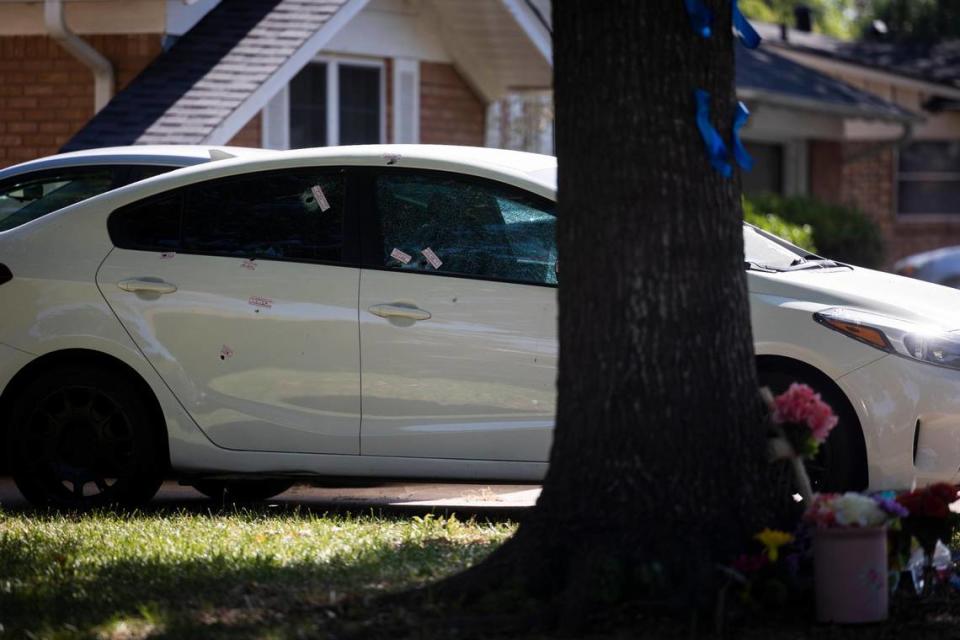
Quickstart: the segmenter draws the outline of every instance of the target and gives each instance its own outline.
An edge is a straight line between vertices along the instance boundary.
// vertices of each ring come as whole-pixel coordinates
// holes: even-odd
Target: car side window
[[[325,169],[303,169],[303,170],[263,172],[214,180],[191,186],[185,192],[180,252],[269,259],[300,259],[339,262],[342,258],[344,239],[344,180],[342,171]]]
[[[94,167],[51,170],[10,178],[0,184],[0,232],[12,229],[60,209],[105,192],[116,186],[117,167],[102,166]]]
[[[535,284],[557,285],[555,229],[556,219],[552,203],[519,189],[489,181],[437,172],[385,172],[376,177],[376,207],[381,226],[383,253],[378,263],[385,267],[462,275]]]
[[[162,194],[122,207],[113,212],[108,221],[108,231],[114,245],[123,249],[163,252],[174,252],[179,250],[182,203],[182,191]]]

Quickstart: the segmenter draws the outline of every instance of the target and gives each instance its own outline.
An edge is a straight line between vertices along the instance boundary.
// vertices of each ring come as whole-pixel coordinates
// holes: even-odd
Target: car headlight
[[[960,369],[960,334],[948,331],[942,328],[866,311],[844,308],[830,308],[813,314],[815,321],[829,328],[882,351],[939,366]]]

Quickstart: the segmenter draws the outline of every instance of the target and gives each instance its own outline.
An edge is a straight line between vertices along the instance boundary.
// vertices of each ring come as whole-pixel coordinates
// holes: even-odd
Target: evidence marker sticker
[[[390,252],[390,257],[404,264],[409,264],[412,259],[412,256],[408,254],[397,248],[395,248]]]
[[[311,187],[311,191],[321,211],[321,212],[325,212],[331,208],[331,206],[326,198],[324,193],[322,189],[319,185],[314,185],[316,186]]]
[[[443,263],[430,247],[421,250],[422,255],[424,256],[434,269],[439,269]]]

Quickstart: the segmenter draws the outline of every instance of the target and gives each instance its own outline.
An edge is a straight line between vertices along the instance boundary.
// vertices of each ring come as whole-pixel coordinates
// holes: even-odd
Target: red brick
[[[38,125],[33,122],[25,122],[20,121],[8,123],[8,127],[10,133],[35,133],[38,129]]]
[[[421,111],[420,120],[421,142],[431,144],[461,144],[482,146],[484,142],[485,116],[484,103],[473,91],[452,65],[439,63],[425,63],[420,63],[421,88]]]

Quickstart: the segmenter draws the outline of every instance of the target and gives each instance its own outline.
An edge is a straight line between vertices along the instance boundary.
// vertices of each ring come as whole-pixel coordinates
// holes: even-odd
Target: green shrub
[[[787,222],[775,214],[761,214],[757,212],[755,206],[749,201],[745,200],[743,208],[745,221],[785,240],[797,246],[814,253],[818,252],[813,240],[813,228],[808,224],[800,225]]]
[[[770,214],[791,225],[808,225],[812,230],[812,244],[816,246],[818,255],[869,268],[882,267],[884,260],[884,246],[881,231],[876,224],[855,208],[828,204],[809,197],[784,197],[768,194],[749,198],[744,207],[745,218],[752,223],[746,212]],[[777,231],[765,226],[763,228],[780,235]],[[792,242],[799,244],[786,236],[781,236]]]

